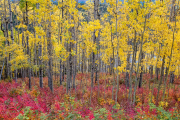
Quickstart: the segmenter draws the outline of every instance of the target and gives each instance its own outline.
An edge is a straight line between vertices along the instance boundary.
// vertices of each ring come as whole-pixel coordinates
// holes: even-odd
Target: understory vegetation
[[[117,119],[155,119],[172,120],[176,120],[180,119],[180,113],[179,115],[180,105],[180,84],[179,79],[175,79],[175,85],[168,85],[166,92],[166,96],[164,101],[158,101],[158,106],[155,105],[157,100],[156,96],[157,94],[157,88],[158,84],[150,83],[155,88],[149,88],[150,75],[148,74],[144,74],[143,78],[143,87],[137,90],[136,97],[137,97],[134,105],[130,105],[128,101],[128,90],[124,83],[124,79],[125,75],[123,74],[120,75],[120,79],[122,80],[119,84],[118,98],[117,103],[111,99],[112,95],[112,85],[113,79],[112,75],[106,74],[100,74],[100,82],[99,97],[98,94],[98,87],[95,83],[92,94],[92,100],[91,105],[89,101],[91,86],[90,74],[83,74],[79,73],[76,77],[76,89],[71,90],[71,94],[69,95],[66,94],[66,86],[64,81],[62,86],[55,86],[53,95],[48,86],[48,79],[46,76],[44,79],[45,88],[40,88],[38,84],[39,78],[34,78],[33,86],[32,90],[29,90],[28,85],[28,77],[23,82],[22,79],[18,79],[18,83],[15,83],[15,81],[10,80],[2,81],[0,83],[0,118],[8,120],[15,119],[25,120],[30,119],[42,119],[46,120],[59,119],[67,119],[65,120],[75,119],[79,120],[84,119],[96,120],[105,119],[110,120]],[[163,93],[161,89],[160,94],[160,98],[162,98]],[[53,81],[58,83],[57,79]]]

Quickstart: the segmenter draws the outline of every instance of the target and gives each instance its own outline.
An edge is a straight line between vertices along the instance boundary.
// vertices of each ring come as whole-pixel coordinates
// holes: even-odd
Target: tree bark
[[[29,43],[29,37],[27,34],[26,36],[27,50],[27,55],[29,55],[28,61],[30,64],[29,68],[28,66],[28,70],[29,84],[29,88],[30,90],[32,86],[31,85],[31,66],[30,68],[31,64],[30,54]],[[28,3],[26,0],[26,20],[27,32],[29,30],[29,26],[28,13]]]
[[[51,17],[48,22],[47,35],[47,43],[48,57],[49,58],[48,63],[48,86],[53,93],[53,84],[52,71],[53,71],[52,66],[53,62],[52,61],[52,52],[53,46],[52,48],[51,34]],[[49,16],[51,16],[51,12],[50,11]],[[50,10],[50,6],[48,6],[49,8]]]
[[[5,1],[7,0],[4,0],[4,13],[5,11],[4,15],[5,27],[5,36],[6,40],[5,45],[8,46],[9,46],[9,41],[7,40],[9,36],[8,31],[8,20],[6,16],[7,15],[6,10],[6,2]],[[9,76],[10,70],[8,61],[9,61],[8,57],[6,57],[5,70],[5,78],[8,78]]]
[[[176,25],[176,20],[175,7],[175,3],[174,5],[175,1],[176,0],[173,0],[172,5],[173,5],[172,10],[173,8],[172,12],[174,12],[173,17],[172,15],[174,23],[175,25],[174,24],[173,35],[173,39],[172,43],[170,56],[168,66],[166,71],[166,75],[164,85],[163,97],[163,101],[164,100],[166,88],[166,85],[169,72],[170,65],[172,57],[172,55],[174,44],[175,39]]]
[[[129,81],[130,83],[129,86],[130,84],[129,89],[129,96],[128,97],[129,101],[132,101],[132,76],[134,63],[136,59],[135,55],[136,51],[136,29],[134,34],[135,36],[134,35],[134,40],[133,45],[134,43],[133,52],[132,61],[131,65],[130,74],[130,80]]]
[[[0,81],[2,76],[2,75],[5,62],[6,59],[4,58],[3,64],[1,70],[0,77]]]
[[[11,38],[12,42],[14,42],[14,38],[13,29],[13,24],[12,15],[11,4],[10,0],[8,0],[9,6],[10,20],[10,26],[11,34]]]
[[[164,69],[165,57],[165,55],[163,55],[163,57],[161,69],[161,73],[160,80],[158,86],[158,91],[157,95],[156,106],[158,104],[159,94],[160,89],[162,82]]]
[[[127,59],[126,72],[126,78],[125,82],[127,89],[129,86],[129,72],[130,68],[129,65],[130,67],[129,61],[130,63],[130,55],[128,51]]]
[[[143,66],[141,61],[141,70],[139,80],[139,88],[143,87],[142,86],[142,82],[143,72]],[[144,54],[142,52],[141,59],[142,61],[143,59]]]
[[[62,85],[62,82],[64,79],[62,71],[63,71],[63,65],[61,57],[60,60],[60,85]],[[62,45],[62,38],[63,28],[61,23],[61,28],[60,37],[60,41]],[[62,1],[62,20],[64,16],[64,11],[63,0]],[[62,77],[63,77],[63,78],[62,79]]]
[[[144,31],[145,33],[146,23],[147,15],[143,16],[145,17],[144,28],[144,29],[141,36],[140,49],[139,57],[138,62],[137,71],[135,81],[134,94],[133,101],[133,105],[135,103],[136,99],[136,90],[138,83],[139,82],[137,77],[139,73],[139,67],[141,63],[142,58],[141,60],[143,52],[142,48],[143,46],[143,45]]]
[[[41,41],[37,44],[39,44],[38,47],[38,54],[39,68],[39,84],[42,89],[43,87],[43,74],[42,61],[42,42]],[[39,9],[40,4],[38,2],[36,5],[37,10],[38,9]],[[38,35],[38,38],[41,39],[41,36]],[[38,26],[39,27],[42,25],[39,23]],[[38,14],[39,14],[39,13],[38,12]]]

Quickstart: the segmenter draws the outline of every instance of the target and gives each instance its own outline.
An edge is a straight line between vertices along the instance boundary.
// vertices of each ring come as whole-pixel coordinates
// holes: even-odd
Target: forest
[[[180,0],[94,0],[87,0],[84,4],[77,0],[0,0],[0,120],[100,120],[133,120],[137,119],[154,120],[180,120]]]

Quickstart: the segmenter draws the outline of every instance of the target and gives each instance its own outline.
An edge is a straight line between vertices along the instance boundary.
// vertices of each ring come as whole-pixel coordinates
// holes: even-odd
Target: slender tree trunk
[[[151,65],[150,68],[150,76],[152,80],[153,78],[153,65]],[[151,54],[151,59],[154,58],[154,53]]]
[[[132,76],[134,63],[136,58],[135,59],[135,55],[136,51],[135,52],[136,48],[136,30],[134,34],[135,35],[134,38],[133,46],[134,45],[133,49],[133,53],[131,66],[130,73],[130,80],[129,81],[130,83],[129,86],[130,84],[129,89],[129,98],[128,96],[130,103],[132,100]]]
[[[170,56],[168,66],[166,71],[166,75],[164,85],[163,98],[162,99],[164,100],[166,88],[167,81],[169,72],[170,64],[171,62],[173,49],[175,37],[176,27],[176,16],[175,13],[173,17],[175,21],[174,23],[175,25],[173,31],[173,39],[172,43]],[[173,5],[174,7],[174,12],[175,10],[175,5]],[[176,1],[174,0],[173,0],[174,2]]]
[[[38,53],[39,67],[39,84],[42,89],[43,87],[43,71],[42,64],[43,66],[42,61],[42,41],[41,41],[37,44],[39,44],[38,47]],[[40,5],[38,2],[36,5],[36,6],[38,10]],[[38,38],[41,39],[41,36],[38,35]],[[41,25],[42,24],[38,24],[39,28]],[[39,13],[38,12],[38,14],[39,14]]]
[[[143,87],[142,86],[142,82],[143,72],[143,65],[141,63],[141,69],[139,81],[139,88]],[[142,61],[144,54],[142,52],[141,59]]]
[[[129,61],[130,63],[130,55],[128,51],[127,59],[126,72],[126,78],[125,82],[127,89],[129,86],[129,72],[128,72],[130,69],[129,65],[130,67]]]
[[[63,72],[62,67],[62,60],[60,60],[60,85],[62,85],[62,70]]]
[[[60,61],[60,85],[62,85],[62,81],[64,80],[64,75],[63,75],[62,70],[63,72],[63,66],[61,58]],[[61,45],[62,43],[62,37],[63,29],[62,25],[64,24],[61,24],[61,28],[60,39]],[[63,6],[64,8],[63,4],[63,0],[62,1],[62,20],[64,16],[64,9]],[[62,78],[62,74],[63,76]]]
[[[5,62],[6,59],[4,58],[3,64],[1,70],[0,77],[0,81],[2,76],[2,75]]]
[[[70,70],[69,72],[70,68],[69,62],[70,60],[70,55],[69,55],[67,60],[67,64],[66,75],[67,75],[66,82],[66,94],[68,94],[70,86],[70,81],[68,80],[70,80],[69,76],[70,78]],[[67,42],[67,49],[69,53],[69,44]]]
[[[76,67],[77,57],[75,55],[73,62],[74,62],[73,71],[73,89],[75,89],[75,84],[76,72]],[[76,53],[76,55],[77,55],[77,54]]]
[[[9,7],[10,21],[10,25],[11,35],[12,45],[14,43],[14,39],[13,28],[13,24],[12,15],[11,4],[10,0],[8,0]],[[9,53],[9,62],[11,59],[11,55]],[[12,80],[12,70],[10,73],[11,78]]]
[[[10,26],[11,34],[11,38],[12,42],[14,42],[14,38],[13,29],[13,24],[12,15],[11,4],[10,0],[8,0],[9,6],[10,20]]]
[[[41,88],[43,88],[43,75],[42,62],[42,45],[41,44],[43,43],[39,42],[39,51],[38,49],[39,53],[38,52],[39,56],[38,54],[39,58],[39,79],[40,79],[39,83]],[[39,35],[39,37],[40,37],[40,36]]]
[[[73,89],[75,89],[75,85],[76,71],[77,57],[77,43],[75,43],[74,46],[76,50],[76,56],[74,56],[74,60],[73,63],[74,61],[73,72]],[[75,19],[74,17],[74,40],[77,42],[76,36],[77,38],[76,34],[77,36],[76,32]],[[78,4],[78,0],[77,1],[76,8],[77,10]],[[78,20],[78,22],[79,22],[79,21]]]
[[[20,44],[19,33],[20,35],[19,30],[19,28],[17,28],[18,34],[18,40],[16,37],[17,44],[19,45]],[[16,67],[15,74],[15,81],[17,82],[18,73],[18,69]],[[14,22],[16,22],[15,25],[18,25],[17,13],[16,8],[15,6],[16,21]],[[16,0],[16,2],[17,2],[17,1]],[[16,34],[16,33],[15,32],[15,34]]]
[[[138,83],[138,78],[137,77],[139,73],[139,67],[141,63],[142,58],[141,60],[142,57],[141,57],[143,53],[142,49],[143,45],[144,31],[145,33],[146,24],[147,14],[145,17],[144,28],[143,32],[141,36],[140,49],[139,57],[138,62],[137,71],[135,81],[134,94],[133,101],[133,105],[135,103],[136,99],[136,90]]]
[[[91,105],[91,101],[92,93],[93,85],[94,71],[94,66],[95,60],[94,62],[95,55],[93,51],[92,53],[92,57],[91,70],[91,90],[90,99],[90,103]]]
[[[35,41],[34,46],[34,63],[37,67],[37,45]],[[36,10],[33,10],[34,22],[33,27],[37,26],[36,25],[35,11]],[[34,28],[34,37],[36,40],[36,32]],[[37,77],[37,68],[35,71],[35,76]],[[34,74],[34,72],[32,70],[33,74]],[[37,8],[37,3],[36,6]]]
[[[98,52],[96,60],[100,63],[97,64],[96,62],[96,80],[98,83],[98,99],[99,97],[99,92],[100,92],[99,88],[99,84],[100,70],[100,66],[101,68],[100,61],[100,32],[102,30],[97,30],[99,31],[98,33],[97,42],[96,40],[97,48],[97,52]],[[101,23],[100,18],[100,17],[99,8],[98,10],[99,6],[99,0],[97,0],[97,18]]]
[[[164,69],[165,57],[165,55],[163,55],[163,57],[161,69],[161,73],[160,80],[158,86],[158,91],[157,95],[156,106],[158,104],[159,96],[160,89],[162,82]]]
[[[29,88],[30,90],[32,86],[31,85],[31,66],[30,68],[31,64],[30,54],[29,41],[29,37],[27,33],[26,37],[27,49],[27,55],[29,55],[29,57],[28,61],[30,64],[29,68],[28,66],[28,70],[29,84]],[[29,26],[28,13],[28,4],[26,0],[26,20],[27,32],[29,30]]]
[[[91,71],[91,88],[90,101],[90,105],[91,103],[92,91],[93,85],[94,71],[95,69],[96,71],[95,58],[95,53],[94,52],[90,53],[92,54],[92,58]],[[98,8],[99,0],[94,0],[94,19],[97,20],[98,10]],[[97,39],[95,35],[95,31],[96,32],[94,29],[93,36],[93,43],[95,44]],[[96,79],[95,80],[96,82]]]
[[[84,51],[86,50],[82,49],[82,60],[81,64],[82,62],[81,67],[81,72],[84,73],[83,69],[84,67],[84,62],[85,52]]]
[[[73,65],[72,62],[73,64],[72,60],[72,56],[71,52],[72,48],[72,43],[70,41],[70,45],[69,52],[70,52],[69,59],[69,64],[70,66],[69,65],[70,69],[69,73],[70,71],[69,84],[69,89],[71,89],[72,83],[72,69]]]
[[[63,62],[62,68],[63,72],[62,73],[62,81],[64,81],[65,75],[65,66]]]
[[[115,62],[114,49],[113,39],[112,32],[112,25],[111,28],[111,46],[113,49],[113,53],[112,66],[113,80],[112,94],[112,100],[114,100],[114,95],[115,81],[115,76],[114,67],[113,69]]]
[[[174,74],[175,73],[171,72],[170,77],[170,79],[169,83],[173,84],[174,82]]]
[[[25,29],[26,28],[22,28],[22,46],[25,48],[26,47],[25,36],[25,31],[24,33]],[[24,66],[22,71],[23,75],[23,82],[25,80],[26,74],[26,70]],[[23,13],[23,17],[22,24],[25,24],[26,26],[26,16],[24,15],[26,15],[24,11]],[[23,51],[26,55],[26,49],[22,49],[24,50]]]
[[[48,63],[48,86],[53,93],[53,84],[52,71],[53,71],[52,66],[53,65],[52,58],[52,52],[53,46],[52,48],[51,34],[51,28],[52,30],[51,25],[51,19],[49,19],[48,23],[47,34],[47,43],[48,57],[49,58]],[[50,18],[51,17],[51,11],[49,14]],[[50,10],[50,6],[48,6],[49,8]]]
[[[119,62],[119,54],[118,49],[119,51],[119,46],[118,47],[117,45],[117,61],[116,68],[117,80],[117,84],[116,93],[115,102],[117,103],[118,96],[119,88],[119,72],[117,68],[118,68]],[[117,32],[118,21],[117,17],[118,13],[117,7],[118,1],[116,0],[116,35],[117,41],[118,39],[118,30]],[[118,43],[118,44],[119,45],[119,40]]]
[[[6,2],[5,1],[7,0],[4,0],[4,13],[5,11],[4,15],[5,27],[5,36],[6,40],[5,45],[8,46],[9,45],[9,41],[7,40],[9,35],[8,32],[8,19],[6,17],[7,13],[6,12]],[[9,70],[9,65],[8,60],[9,62],[8,57],[6,57],[5,70],[5,78],[8,78],[9,76],[10,71],[9,73],[10,68]],[[6,52],[6,54],[7,54],[7,53]]]

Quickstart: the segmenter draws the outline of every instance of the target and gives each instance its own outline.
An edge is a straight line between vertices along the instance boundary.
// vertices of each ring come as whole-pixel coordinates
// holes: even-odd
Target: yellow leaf
[[[98,37],[98,35],[99,31],[96,31],[95,34],[96,37]]]

